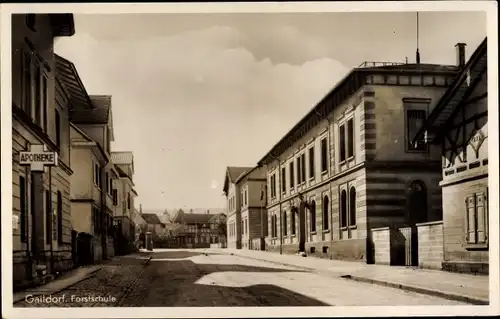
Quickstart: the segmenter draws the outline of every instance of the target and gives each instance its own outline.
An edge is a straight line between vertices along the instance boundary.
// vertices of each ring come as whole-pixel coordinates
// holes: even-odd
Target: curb
[[[345,275],[340,278],[366,283],[389,287],[398,289],[427,295],[432,296],[440,297],[444,299],[452,300],[477,305],[489,305],[489,301],[484,299],[465,296],[452,293],[415,286],[408,285],[385,281],[356,276],[349,275]]]
[[[53,290],[49,292],[47,292],[50,294],[55,294],[61,292],[61,291],[77,284],[93,276],[94,274],[102,269],[102,266],[91,271],[83,276],[77,280],[74,281],[69,284],[59,288]],[[27,291],[23,291],[25,292],[19,292],[17,297],[16,298],[13,294],[13,304],[18,302],[24,299],[26,296]],[[43,294],[47,294],[47,293],[46,291],[35,291],[31,293],[29,293],[33,296],[38,296]]]
[[[452,293],[420,287],[408,285],[385,281],[350,275],[341,275],[339,278],[384,286],[399,289],[401,290],[414,292],[432,296],[440,297],[444,299],[452,300],[477,305],[490,305],[489,301],[481,298],[470,297]],[[267,262],[282,265],[304,269],[310,271],[327,275],[333,274],[333,272],[327,271],[323,271],[308,267],[298,266],[291,264],[254,257],[232,253],[235,256]],[[227,252],[223,252],[228,255],[231,253]]]

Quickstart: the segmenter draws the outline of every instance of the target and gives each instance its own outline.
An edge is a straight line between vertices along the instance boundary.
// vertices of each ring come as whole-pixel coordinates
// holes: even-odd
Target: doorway
[[[299,213],[299,252],[305,252],[306,231],[306,225],[305,218],[306,220],[305,209],[305,202],[304,204],[303,202],[299,204],[298,215]]]

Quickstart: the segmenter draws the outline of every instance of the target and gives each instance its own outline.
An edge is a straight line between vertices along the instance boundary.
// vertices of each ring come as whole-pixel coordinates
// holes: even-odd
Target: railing
[[[406,63],[398,62],[378,62],[366,61],[362,63],[357,67],[360,68],[378,67],[385,66],[394,66],[403,65]]]

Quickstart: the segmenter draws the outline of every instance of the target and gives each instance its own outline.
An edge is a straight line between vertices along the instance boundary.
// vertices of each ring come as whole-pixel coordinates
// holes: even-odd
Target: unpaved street
[[[223,254],[179,250],[175,251],[159,251],[152,253],[140,253],[128,256],[118,257],[104,266],[96,275],[58,293],[52,297],[66,296],[64,301],[43,303],[22,301],[14,305],[24,307],[69,307],[114,306],[137,307],[206,306],[345,306],[404,305],[458,305],[462,303],[391,288],[356,282],[266,262]],[[114,300],[92,301],[84,300],[79,302],[69,301],[70,296],[101,296]]]

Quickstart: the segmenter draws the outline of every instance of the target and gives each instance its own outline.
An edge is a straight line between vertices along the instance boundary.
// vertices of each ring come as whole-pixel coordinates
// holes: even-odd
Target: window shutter
[[[467,243],[476,243],[476,235],[475,228],[476,230],[475,219],[475,207],[476,209],[475,200],[475,196],[473,195],[468,197],[467,197],[466,201],[467,213],[467,223],[466,221],[467,229],[467,233],[466,240],[467,238]]]
[[[487,212],[485,201],[486,197],[484,192],[480,193],[476,193],[476,201],[477,223],[477,243],[486,243],[487,239],[487,216],[486,212]]]

